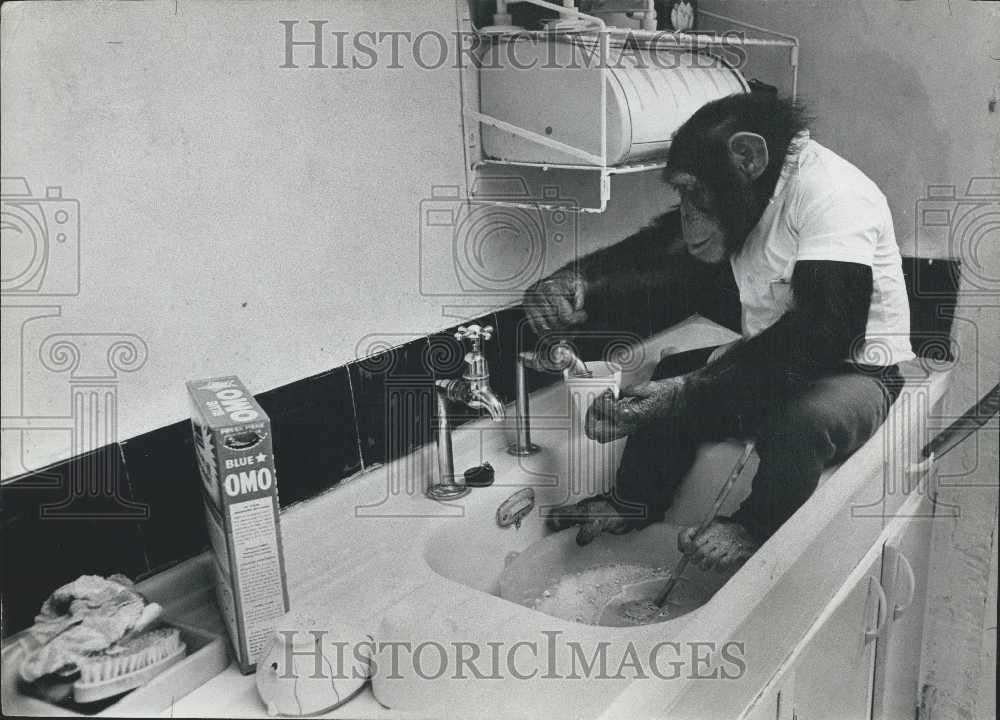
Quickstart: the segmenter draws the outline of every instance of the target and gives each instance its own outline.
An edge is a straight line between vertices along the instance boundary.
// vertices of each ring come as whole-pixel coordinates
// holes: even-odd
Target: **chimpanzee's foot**
[[[547,518],[548,526],[555,530],[560,530],[576,525],[580,525],[577,536],[577,543],[582,546],[591,543],[600,533],[623,534],[642,527],[651,521],[643,519],[631,517],[627,509],[607,495],[597,495],[580,501],[575,504],[553,508]]]
[[[760,544],[742,525],[728,518],[718,517],[695,539],[696,526],[687,527],[678,534],[678,546],[681,551],[690,556],[691,561],[704,570],[715,569],[720,572],[736,568],[748,559],[758,548]]]

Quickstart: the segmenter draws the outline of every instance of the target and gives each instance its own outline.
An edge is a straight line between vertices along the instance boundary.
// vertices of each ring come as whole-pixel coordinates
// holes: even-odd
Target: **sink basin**
[[[556,494],[549,488],[536,489],[541,507],[530,514],[519,529],[497,527],[494,522],[477,520],[449,523],[430,536],[425,546],[424,557],[430,568],[439,575],[468,587],[529,608],[536,599],[561,576],[616,564],[638,566],[651,569],[672,567],[680,558],[675,536],[684,525],[698,524],[709,510],[719,487],[726,479],[743,446],[733,441],[702,446],[690,473],[681,486],[664,522],[651,525],[643,530],[619,536],[604,534],[583,549],[575,544],[575,529],[552,533],[542,518],[548,508],[577,498]],[[723,507],[723,514],[732,513],[749,490],[756,463],[755,456],[744,471]],[[728,576],[689,567],[684,574],[713,593],[723,585]],[[611,484],[605,479],[605,489]]]
[[[614,627],[639,624],[627,622],[628,618],[615,615],[603,616],[602,611],[608,603],[638,593],[637,598],[652,599],[681,556],[675,540],[680,527],[667,523],[656,523],[636,532],[623,535],[603,534],[585,547],[578,547],[573,529],[556,533],[532,544],[521,553],[508,555],[508,562],[500,581],[500,597],[546,614],[576,623]],[[691,606],[704,605],[731,575],[704,571],[690,564],[683,573],[681,583],[674,591],[674,599],[687,598],[685,604]],[[659,620],[657,631],[668,632],[670,624],[681,621],[683,614],[672,618]]]
[[[546,509],[592,495],[592,485],[568,490],[566,483],[534,485],[537,505],[518,528],[497,526],[495,508],[518,489],[517,481],[535,482],[533,463],[564,479],[572,461],[566,443],[548,442],[544,453],[527,459],[498,460],[497,479],[511,484],[472,491],[463,517],[444,520],[426,536],[420,553],[436,580],[386,611],[376,637],[389,639],[407,649],[394,658],[387,652],[378,658],[379,665],[393,670],[374,674],[375,697],[391,708],[461,717],[483,714],[506,717],[593,716],[637,678],[627,663],[634,653],[647,675],[654,664],[665,676],[657,682],[670,682],[671,668],[683,666],[672,654],[688,652],[689,645],[673,643],[681,631],[715,606],[713,601],[674,619],[643,626],[607,627],[544,612],[529,602],[545,591],[552,579],[607,565],[639,566],[650,569],[669,567],[677,560],[676,535],[680,525],[696,521],[708,510],[716,492],[740,453],[741,445],[727,442],[703,448],[667,521],[622,536],[604,535],[582,549],[575,544],[575,529],[552,533],[543,521]],[[471,685],[469,669],[457,676],[459,654],[475,653],[480,671],[495,679]],[[712,595],[726,584],[728,577],[690,567],[683,577],[698,578]],[[734,507],[749,488],[750,468],[732,495]],[[437,671],[439,657],[446,657],[447,671],[429,678],[428,670]],[[505,706],[485,708],[479,704],[486,695]],[[607,670],[591,667],[593,657],[606,658]],[[494,677],[495,663],[489,651],[495,652],[501,666]],[[539,444],[545,442],[545,432],[537,432]]]
[[[532,396],[532,439],[543,450],[528,457],[512,457],[484,431],[464,426],[453,433],[456,457],[467,456],[477,463],[487,458],[496,469],[496,485],[474,490],[462,504],[462,517],[440,518],[422,539],[417,549],[434,579],[386,610],[375,637],[390,639],[404,650],[393,658],[391,648],[376,659],[380,667],[392,669],[373,674],[373,691],[380,702],[394,709],[459,717],[486,715],[508,717],[592,717],[601,713],[609,701],[644,676],[672,686],[682,682],[677,669],[691,666],[697,643],[678,643],[682,631],[713,611],[714,601],[674,619],[645,626],[607,627],[558,616],[525,605],[525,593],[504,592],[505,571],[523,566],[525,581],[536,591],[555,574],[574,573],[594,563],[622,563],[652,568],[671,566],[677,558],[676,533],[680,525],[696,524],[704,517],[742,450],[741,442],[703,445],[664,522],[625,536],[600,537],[585,549],[577,548],[573,529],[554,534],[543,521],[549,510],[611,489],[625,441],[601,444],[585,439],[582,414],[594,389],[557,384]],[[537,505],[517,527],[498,527],[496,509],[524,486],[533,488]],[[730,513],[747,493],[755,467],[747,468],[722,511]],[[625,385],[647,377],[659,352],[649,347],[644,367],[621,379]],[[477,657],[477,667],[486,677],[470,685],[476,674],[458,660],[471,653]],[[706,576],[710,596],[729,581],[724,575]],[[549,564],[540,573],[531,567],[535,558]],[[702,632],[698,640],[714,641],[714,634]],[[641,657],[639,669],[629,665],[633,657]],[[607,659],[607,666],[592,663],[594,657]]]

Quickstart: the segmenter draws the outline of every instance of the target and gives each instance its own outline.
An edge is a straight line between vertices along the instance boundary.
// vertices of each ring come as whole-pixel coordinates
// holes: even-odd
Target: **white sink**
[[[591,466],[605,468],[582,484],[570,482],[569,467],[580,467],[578,444],[560,428],[540,429],[535,426],[533,438],[546,451],[526,459],[489,457],[497,468],[497,485],[470,493],[462,517],[439,522],[422,543],[422,559],[438,579],[387,610],[376,636],[406,643],[408,649],[425,646],[416,662],[411,652],[381,655],[372,687],[379,701],[395,709],[465,717],[481,715],[512,717],[591,717],[599,715],[612,699],[635,680],[650,676],[652,663],[665,676],[656,681],[668,684],[676,666],[676,651],[669,642],[713,603],[670,621],[639,627],[602,627],[548,615],[522,603],[500,597],[500,580],[508,560],[551,535],[543,519],[547,509],[608,489],[622,446],[603,446],[610,452]],[[627,564],[653,568],[669,566],[678,559],[676,544],[677,523],[696,522],[704,515],[740,453],[740,444],[725,443],[704,447],[670,514],[671,523],[660,523],[626,536],[602,536],[585,548],[577,548],[572,528],[546,543],[551,573],[539,583],[588,567]],[[524,486],[534,487],[537,505],[518,527],[499,528],[494,517],[498,504]],[[478,649],[480,674],[493,675],[495,662],[486,653],[497,652],[501,666],[494,679],[476,679],[469,668],[456,678],[457,646]],[[713,593],[726,582],[723,576],[691,569]],[[734,507],[748,490],[753,468],[746,470],[729,503]],[[439,677],[427,677],[438,673],[440,651],[436,645],[445,647],[451,666]],[[631,653],[640,658],[640,674],[625,666]],[[586,667],[594,657],[606,659],[606,670]],[[603,479],[603,487],[594,487],[595,478]]]

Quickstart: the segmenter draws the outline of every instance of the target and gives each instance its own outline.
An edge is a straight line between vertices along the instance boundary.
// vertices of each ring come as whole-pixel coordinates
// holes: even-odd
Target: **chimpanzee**
[[[849,456],[878,429],[903,385],[897,363],[911,359],[908,301],[890,212],[884,194],[859,169],[810,138],[802,106],[776,96],[747,94],[726,97],[703,106],[673,135],[664,178],[680,196],[679,212],[667,213],[624,241],[576,261],[531,287],[525,294],[525,311],[537,332],[558,331],[587,322],[587,306],[619,287],[678,283],[708,266],[730,265],[741,302],[742,339],[696,358],[666,357],[648,382],[622,389],[618,401],[608,392],[593,401],[585,421],[588,436],[603,443],[628,435],[613,491],[553,510],[549,523],[558,530],[579,523],[577,542],[587,544],[601,532],[623,533],[662,519],[701,442],[731,437],[755,439],[760,464],[748,496],[732,517],[720,517],[700,536],[688,527],[677,536],[680,549],[702,568],[730,569],[743,562],[810,497],[824,468]]]

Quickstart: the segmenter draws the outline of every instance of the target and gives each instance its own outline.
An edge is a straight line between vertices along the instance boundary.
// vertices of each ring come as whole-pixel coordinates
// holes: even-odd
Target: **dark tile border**
[[[419,337],[393,347],[382,348],[377,353],[348,364],[346,368],[350,384],[362,465],[366,468],[389,462],[430,441],[433,392],[433,374],[429,362],[429,345],[427,337]],[[385,338],[389,342],[400,338]]]
[[[315,496],[336,484],[342,479],[361,471],[361,459],[350,381],[346,367],[339,368],[259,394],[256,398],[271,419],[279,498],[282,507]]]
[[[201,498],[201,488],[190,422],[181,421],[136,437],[122,443],[124,459],[129,472],[135,497],[149,507],[148,517],[139,524],[151,571],[155,571],[197,554],[208,545],[208,539]]]

